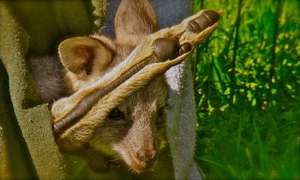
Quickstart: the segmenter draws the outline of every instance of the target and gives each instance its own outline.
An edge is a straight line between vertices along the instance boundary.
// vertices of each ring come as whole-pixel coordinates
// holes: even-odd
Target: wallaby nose
[[[143,162],[147,164],[148,167],[148,164],[152,164],[150,163],[155,159],[156,153],[156,151],[154,150],[140,150],[136,152],[136,155],[137,159],[138,159]]]

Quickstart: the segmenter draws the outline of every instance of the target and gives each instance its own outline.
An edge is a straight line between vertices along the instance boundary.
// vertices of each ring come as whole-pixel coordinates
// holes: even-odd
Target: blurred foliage
[[[215,9],[223,11],[223,17],[218,28],[213,35],[198,47],[192,58],[195,93],[198,121],[198,138],[197,159],[200,164],[210,162],[212,166],[203,167],[210,174],[215,174],[214,178],[220,178],[227,175],[231,178],[238,178],[269,177],[273,178],[300,177],[295,168],[299,166],[290,155],[295,154],[294,147],[297,142],[299,146],[299,123],[294,122],[300,118],[296,110],[291,111],[296,105],[300,96],[300,2],[296,0],[215,0],[211,1],[195,0],[194,11],[202,9]],[[288,119],[281,118],[285,113],[292,113]],[[227,143],[228,149],[217,143]],[[270,163],[268,168],[259,163]],[[295,129],[298,130],[298,134],[294,133]],[[292,125],[292,129],[285,129]],[[276,150],[276,145],[281,146]],[[282,174],[285,169],[287,174]]]

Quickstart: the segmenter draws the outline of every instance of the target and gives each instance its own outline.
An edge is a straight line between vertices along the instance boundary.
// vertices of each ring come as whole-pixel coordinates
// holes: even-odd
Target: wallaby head
[[[117,107],[110,113],[102,126],[98,128],[91,141],[85,143],[97,150],[106,155],[117,155],[123,159],[130,168],[136,172],[140,172],[151,165],[159,152],[159,147],[164,143],[163,138],[163,129],[158,128],[164,123],[163,110],[166,104],[167,92],[167,86],[163,74],[155,79],[140,91],[127,98],[121,105]],[[154,11],[151,6],[148,0],[122,0],[118,9],[115,19],[116,40],[112,40],[106,37],[99,35],[92,35],[88,37],[77,37],[68,39],[62,42],[59,47],[59,53],[60,59],[66,71],[65,79],[71,93],[75,93],[79,90],[92,84],[106,74],[111,73],[116,73],[112,69],[117,65],[124,62],[135,47],[148,35],[158,30],[158,26]]]
[[[141,172],[151,165],[162,148],[166,144],[164,140],[164,109],[167,100],[167,84],[162,74],[171,67],[184,61],[194,48],[216,29],[220,16],[218,12],[210,10],[204,10],[186,19],[177,25],[157,31],[158,27],[154,12],[148,0],[122,0],[116,14],[115,21],[116,38],[113,40],[97,34],[86,37],[76,37],[65,40],[59,46],[59,56],[66,73],[65,77],[71,96],[60,99],[53,104],[51,111],[54,118],[53,129],[57,137],[57,142],[63,150],[77,150],[84,147],[94,150],[105,156],[121,159],[135,172]]]

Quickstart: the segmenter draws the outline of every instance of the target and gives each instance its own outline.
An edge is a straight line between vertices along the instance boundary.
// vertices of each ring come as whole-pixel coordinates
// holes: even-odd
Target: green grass
[[[197,130],[197,146],[196,159],[209,179],[234,179],[254,179],[258,178],[267,179],[300,179],[299,151],[300,137],[300,32],[300,3],[296,0],[214,0],[210,1],[202,0],[195,0],[194,10],[196,11],[202,8],[223,10],[224,14],[219,27],[209,39],[200,45],[192,58],[197,114],[198,119]]]
[[[196,159],[203,169],[206,175],[209,179],[222,178],[252,179],[256,178],[273,179],[279,179],[300,178],[299,163],[299,151],[300,139],[299,135],[300,103],[287,111],[282,111],[275,108],[271,108],[266,112],[262,112],[241,108],[235,107],[224,113],[217,113],[202,119],[199,123],[197,130],[198,141]]]

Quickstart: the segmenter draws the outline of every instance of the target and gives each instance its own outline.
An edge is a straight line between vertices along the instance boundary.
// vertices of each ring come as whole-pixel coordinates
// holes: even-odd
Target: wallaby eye
[[[125,114],[117,108],[115,108],[110,112],[109,117],[109,119],[118,121],[119,120],[124,120],[125,118]]]

